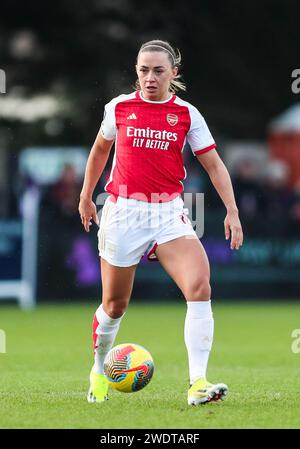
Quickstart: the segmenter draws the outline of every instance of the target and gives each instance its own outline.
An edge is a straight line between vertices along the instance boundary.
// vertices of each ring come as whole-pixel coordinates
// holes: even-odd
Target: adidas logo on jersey
[[[135,114],[136,113],[134,113],[130,114],[127,118],[127,120],[132,120],[132,119],[136,120],[137,118]]]

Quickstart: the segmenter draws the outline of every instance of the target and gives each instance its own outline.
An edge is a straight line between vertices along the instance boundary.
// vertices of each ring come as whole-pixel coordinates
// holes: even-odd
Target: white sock
[[[184,331],[184,337],[188,355],[189,367],[190,385],[200,378],[206,378],[206,373],[209,355],[212,346],[214,327],[214,322],[211,307],[211,300],[207,301],[187,301],[187,310]]]
[[[93,327],[94,353],[94,363],[93,370],[98,374],[104,374],[103,368],[105,356],[113,346],[115,339],[119,329],[120,324],[124,314],[120,318],[114,319],[109,316],[104,310],[101,303],[94,316]]]

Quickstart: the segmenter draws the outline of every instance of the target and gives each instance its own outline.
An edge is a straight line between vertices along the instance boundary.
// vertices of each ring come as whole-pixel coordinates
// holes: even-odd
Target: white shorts
[[[149,260],[156,260],[155,251],[157,245],[164,243],[183,236],[189,236],[192,238],[198,238],[187,215],[189,210],[184,208],[184,204],[181,196],[176,197],[174,200],[162,203],[153,203],[125,198],[119,196],[115,202],[108,196],[103,207],[98,234],[98,243],[99,255],[111,264],[116,266],[125,267],[138,264],[142,257],[147,251]]]

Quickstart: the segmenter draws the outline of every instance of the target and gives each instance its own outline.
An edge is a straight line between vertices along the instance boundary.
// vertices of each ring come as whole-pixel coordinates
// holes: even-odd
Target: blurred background
[[[187,147],[184,152],[187,171],[185,192],[205,192],[205,228],[202,240],[211,263],[213,296],[217,299],[299,299],[300,275],[300,36],[299,26],[300,2],[273,0],[242,2],[238,0],[220,1],[180,1],[164,2],[152,0],[151,4],[135,0],[43,1],[2,0],[0,10],[0,68],[1,72],[0,107],[0,299],[4,302],[18,299],[22,307],[33,307],[35,302],[52,301],[100,300],[101,296],[96,225],[88,235],[83,230],[77,211],[86,160],[102,120],[104,104],[117,95],[132,92],[135,79],[135,61],[140,44],[151,39],[164,39],[180,49],[183,59],[182,74],[188,88],[180,97],[196,106],[204,116],[217,143],[217,150],[230,171],[245,235],[244,247],[233,253],[224,237],[223,222],[226,211],[204,171]],[[144,258],[138,268],[132,299],[170,300],[181,294],[157,262],[151,262]],[[110,171],[112,153],[94,196],[102,192]]]

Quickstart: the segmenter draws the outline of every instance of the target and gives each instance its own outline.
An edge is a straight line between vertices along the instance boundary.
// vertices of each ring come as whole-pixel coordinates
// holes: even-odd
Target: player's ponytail
[[[179,49],[174,49],[168,42],[160,40],[152,40],[142,44],[140,49],[138,55],[144,51],[161,51],[166,53],[171,64],[172,68],[177,67],[180,71],[181,63],[181,54]],[[169,91],[172,93],[175,93],[181,90],[184,91],[186,90],[186,85],[181,79],[182,74],[178,74],[170,83]],[[135,86],[137,90],[141,90],[140,89],[139,81],[137,79]]]

